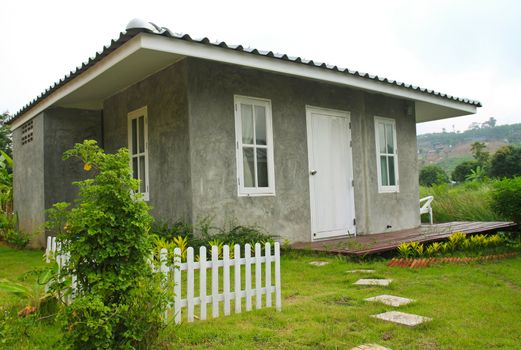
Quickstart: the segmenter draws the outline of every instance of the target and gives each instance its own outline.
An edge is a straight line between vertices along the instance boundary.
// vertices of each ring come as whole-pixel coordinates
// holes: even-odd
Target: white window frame
[[[236,143],[235,141],[236,150],[237,184],[238,196],[275,196],[275,177],[274,166],[273,143],[272,116],[271,100],[267,99],[234,95],[234,107],[235,121]],[[241,103],[261,106],[265,107],[266,115],[266,141],[267,157],[268,179],[268,187],[244,187],[244,180],[243,153],[241,111],[240,105]],[[254,152],[255,158],[255,169],[257,168],[256,156],[256,152]],[[255,170],[255,178],[258,172]],[[258,144],[255,148],[259,148]]]
[[[395,119],[375,116],[374,121],[376,153],[377,175],[378,183],[378,193],[390,193],[399,192],[399,180],[398,157],[398,153],[396,131],[396,123]],[[393,143],[394,153],[380,153],[380,144],[378,132],[378,125],[381,124],[391,125],[393,129]],[[395,185],[382,185],[381,168],[381,155],[392,155],[394,159]]]
[[[138,109],[132,111],[128,113],[127,117],[128,121],[128,147],[130,159],[130,166],[133,173],[133,163],[132,165],[133,158],[137,157],[144,156],[145,160],[145,192],[140,192],[138,189],[138,192],[142,194],[142,199],[149,202],[149,172],[148,137],[148,116],[147,105]],[[144,119],[144,152],[140,153],[132,154],[132,150],[133,146],[132,141],[132,120],[140,118],[138,117],[143,117]],[[139,174],[137,178],[141,180],[141,176]],[[140,168],[138,167],[138,173]]]

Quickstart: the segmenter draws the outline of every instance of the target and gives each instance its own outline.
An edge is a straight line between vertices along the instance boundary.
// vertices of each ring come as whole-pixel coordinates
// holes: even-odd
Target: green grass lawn
[[[283,310],[279,313],[271,308],[177,326],[170,325],[161,335],[160,349],[347,349],[365,343],[376,343],[394,349],[521,349],[521,257],[499,261],[461,265],[439,265],[422,269],[388,268],[384,260],[355,263],[340,258],[297,254],[284,254],[282,260],[282,278]],[[401,311],[432,317],[434,321],[412,328],[393,324],[371,318],[370,315],[395,309],[381,304],[365,302],[364,298],[375,296],[381,294],[389,294],[416,299],[415,303],[397,309]],[[28,270],[41,264],[41,252],[16,251],[0,247],[0,277],[16,280]],[[20,340],[10,345],[9,349],[52,349],[59,335],[56,327],[50,324],[33,321],[24,323],[26,335],[20,334]],[[365,287],[351,285],[360,277],[392,278],[394,282],[388,287]],[[1,294],[0,305],[18,303],[21,308],[25,302]],[[376,274],[346,273],[348,269],[375,268]],[[329,265],[319,267],[308,265],[313,260],[330,261]],[[44,332],[51,334],[46,339],[34,340]]]

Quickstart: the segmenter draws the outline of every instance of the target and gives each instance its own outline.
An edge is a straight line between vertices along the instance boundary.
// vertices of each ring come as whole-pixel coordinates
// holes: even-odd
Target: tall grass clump
[[[420,196],[423,197],[430,195],[434,195],[434,201],[432,202],[433,214],[434,222],[468,221],[499,221],[504,219],[502,216],[494,211],[492,195],[494,186],[491,182],[485,182],[471,181],[452,186],[448,184],[434,185],[431,187],[420,186]],[[421,220],[429,220],[426,216]]]

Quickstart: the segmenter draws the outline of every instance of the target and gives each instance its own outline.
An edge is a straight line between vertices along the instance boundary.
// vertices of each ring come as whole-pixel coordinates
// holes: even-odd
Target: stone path
[[[355,269],[357,270],[353,270],[345,271],[348,273],[373,273],[376,271],[372,269]]]
[[[415,326],[428,321],[433,320],[430,318],[401,312],[395,311],[390,311],[388,312],[370,316],[372,317],[404,325],[411,326]]]
[[[357,285],[372,285],[383,286],[387,286],[393,281],[390,279],[360,279],[352,284]]]
[[[391,322],[408,326],[415,326],[432,320],[432,318],[395,311],[390,311],[379,314],[371,315],[371,317],[380,319]],[[364,300],[372,302],[379,302],[393,307],[397,307],[408,304],[414,301],[412,299],[385,294],[376,296],[364,299]],[[353,283],[355,285],[378,286],[387,286],[393,281],[390,279],[360,279]],[[376,344],[365,344],[354,348],[351,350],[374,350],[387,349]],[[366,270],[360,269],[358,270],[351,270],[346,272],[351,273],[365,273],[368,271],[374,272],[374,270]]]
[[[380,302],[387,305],[395,307],[397,307],[408,304],[414,301],[413,299],[405,298],[391,295],[383,294],[385,295],[380,295],[373,297],[365,299],[364,300],[372,302]]]
[[[329,264],[329,262],[325,261],[313,261],[308,263],[311,265],[316,266],[324,266]]]
[[[353,348],[350,350],[391,350],[391,349],[381,346],[377,344],[364,344]]]

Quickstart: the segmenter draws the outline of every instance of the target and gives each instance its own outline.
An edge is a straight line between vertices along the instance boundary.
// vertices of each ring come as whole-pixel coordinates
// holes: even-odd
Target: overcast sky
[[[202,37],[289,54],[375,74],[454,95],[479,100],[484,105],[476,115],[418,124],[418,133],[452,130],[465,130],[472,121],[482,122],[494,116],[500,124],[521,123],[521,1],[442,1],[282,1],[186,1],[154,1],[150,0],[102,1],[45,1],[3,0],[0,5],[0,111],[15,112],[64,75],[118,36],[132,18],[139,17],[178,32],[188,33],[193,37]]]

